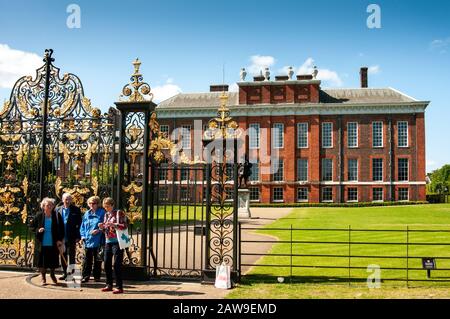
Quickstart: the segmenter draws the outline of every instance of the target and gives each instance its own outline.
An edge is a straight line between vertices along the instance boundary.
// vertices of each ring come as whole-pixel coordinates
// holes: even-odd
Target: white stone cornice
[[[295,115],[299,116],[304,115],[346,115],[369,114],[401,114],[424,113],[428,102],[404,102],[406,103],[376,104],[333,104],[329,103],[293,104],[268,104],[248,105],[230,106],[231,115],[234,117],[239,116],[278,116]],[[175,108],[174,106],[169,108],[157,108],[156,110],[159,118],[197,118],[205,117],[210,118],[216,116],[217,111],[215,108],[195,107],[188,108],[184,107]]]

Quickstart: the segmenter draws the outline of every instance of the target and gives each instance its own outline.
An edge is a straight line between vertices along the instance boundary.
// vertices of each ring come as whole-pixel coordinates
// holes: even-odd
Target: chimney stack
[[[361,88],[368,88],[368,67],[361,67],[360,72],[360,76]]]
[[[221,84],[223,85],[210,85],[210,92],[223,92],[221,91],[227,92],[229,88],[229,86],[227,85]]]

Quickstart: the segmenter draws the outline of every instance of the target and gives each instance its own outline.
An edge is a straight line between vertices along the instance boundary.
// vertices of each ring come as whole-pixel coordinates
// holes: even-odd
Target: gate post
[[[124,86],[121,97],[127,99],[115,103],[120,112],[120,128],[119,137],[120,141],[118,171],[117,198],[118,208],[124,210],[131,221],[141,219],[142,224],[139,257],[132,257],[131,253],[127,252],[129,260],[128,267],[124,267],[124,277],[136,280],[148,280],[148,222],[149,204],[153,213],[152,193],[149,200],[149,167],[154,166],[149,161],[149,151],[150,141],[153,135],[150,131],[150,119],[157,105],[152,101],[153,95],[150,91],[150,87],[147,83],[142,82],[143,78],[139,71],[141,63],[137,58],[133,63],[135,70],[131,77],[132,82]],[[139,239],[139,234],[131,234],[132,242]],[[139,205],[141,213],[138,217]],[[150,192],[154,191],[150,187]]]
[[[53,51],[52,49],[46,49],[44,59],[46,71],[45,80],[44,102],[42,114],[42,147],[41,152],[40,183],[40,194],[39,203],[45,196],[45,178],[47,174],[46,156],[47,128],[48,107],[50,80],[50,75],[51,65],[54,60],[52,57]]]
[[[207,186],[206,225],[205,264],[202,273],[203,282],[213,282],[215,278],[216,268],[223,263],[231,266],[231,274],[233,281],[237,281],[239,277],[238,251],[239,247],[238,239],[238,202],[237,198],[238,190],[238,140],[241,134],[237,123],[231,118],[229,109],[227,105],[228,96],[224,92],[220,97],[220,106],[217,112],[217,117],[209,120],[209,129],[205,131],[203,142],[207,150]],[[218,158],[214,159],[210,156],[213,149]],[[228,147],[232,148],[232,156],[227,155],[231,152]]]

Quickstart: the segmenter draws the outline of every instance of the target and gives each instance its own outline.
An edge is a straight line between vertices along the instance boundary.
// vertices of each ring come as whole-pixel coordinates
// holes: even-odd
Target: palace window
[[[160,125],[160,132],[163,133],[165,138],[168,138],[169,136],[169,125]]]
[[[398,135],[398,146],[401,147],[408,147],[408,122],[406,121],[399,121],[398,123],[397,121]]]
[[[249,148],[252,149],[259,149],[260,145],[260,124],[255,123],[251,123],[249,126]]]
[[[372,143],[373,147],[383,147],[383,122],[373,122],[372,125]]]
[[[249,188],[250,192],[250,200],[253,201],[259,201],[260,199],[260,191],[258,187],[251,187]]]
[[[297,147],[300,148],[308,148],[308,123],[298,123],[297,126]]]
[[[373,188],[372,191],[372,200],[375,201],[383,201],[383,188]]]
[[[276,149],[283,148],[284,146],[284,124],[280,123],[275,123],[273,126],[272,131],[272,135],[273,147]]]
[[[284,198],[283,193],[283,188],[281,187],[276,187],[274,188],[273,189],[273,200],[276,201],[283,201]]]
[[[356,159],[348,159],[348,181],[358,181],[358,160]]]
[[[331,201],[333,200],[332,195],[333,195],[331,187],[326,187],[322,188],[322,201]]]
[[[322,123],[322,147],[325,148],[331,148],[333,147],[332,138],[333,123],[329,122],[324,122],[326,123]]]
[[[348,188],[347,191],[347,200],[350,201],[358,201],[358,189],[356,188]]]
[[[408,167],[409,167],[407,158],[399,158],[398,161],[398,181],[408,181]]]
[[[297,201],[301,201],[300,202],[304,201],[308,201],[308,188],[304,187],[300,187],[298,188],[297,189]]]
[[[249,181],[253,181],[256,182],[260,180],[259,171],[259,167],[260,163],[256,162],[257,163],[252,163],[251,172],[251,174],[249,178]]]
[[[383,181],[383,159],[372,159],[372,177],[373,181]]]
[[[183,149],[190,149],[191,147],[191,126],[189,125],[184,125],[182,126],[181,135],[181,145]]]
[[[398,200],[401,201],[408,201],[409,199],[409,189],[407,188],[399,188],[398,193]]]
[[[272,166],[273,177],[273,181],[283,181],[284,179],[284,161],[283,159],[279,159],[278,162],[278,168],[275,162]]]
[[[322,159],[322,181],[332,181],[333,179],[333,164],[332,159],[324,159],[326,158]]]
[[[348,122],[347,125],[347,145],[349,148],[353,148],[358,147],[358,123],[356,122]]]
[[[307,181],[308,179],[308,160],[306,159],[297,159],[297,180],[300,181]]]

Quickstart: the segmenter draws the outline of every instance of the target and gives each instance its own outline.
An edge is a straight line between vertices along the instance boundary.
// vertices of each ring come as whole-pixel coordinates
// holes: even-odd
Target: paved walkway
[[[52,284],[48,275],[47,281],[49,284],[45,287],[40,286],[40,277],[35,273],[31,273],[0,271],[0,298],[40,298],[83,299],[97,299],[102,298],[125,299],[144,299],[148,298],[155,299],[218,299],[223,298],[228,294],[229,290],[216,289],[213,285],[196,283],[158,281],[136,282],[126,281],[124,288],[127,293],[120,295],[115,295],[101,292],[100,288],[104,287],[104,283],[100,282],[91,282],[82,285],[81,289],[69,288],[64,282],[60,282],[56,285]],[[277,208],[252,208],[252,219],[241,219],[243,227],[261,227],[287,215],[291,209]],[[267,239],[268,236],[253,233],[255,231],[244,231],[241,237],[245,240],[258,240]],[[247,244],[254,245],[250,248],[252,252],[266,252],[271,248],[272,244]],[[254,263],[260,258],[257,256],[246,256],[242,262],[250,264]],[[250,267],[244,267],[242,273],[249,271]],[[244,244],[242,248],[245,252],[246,247]]]

